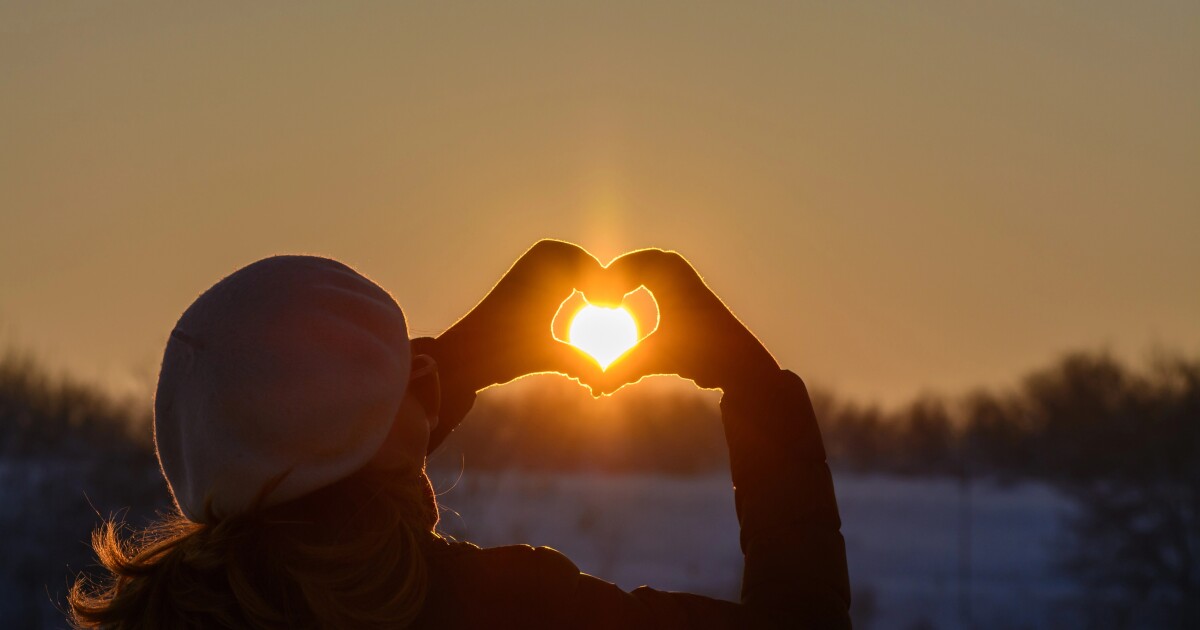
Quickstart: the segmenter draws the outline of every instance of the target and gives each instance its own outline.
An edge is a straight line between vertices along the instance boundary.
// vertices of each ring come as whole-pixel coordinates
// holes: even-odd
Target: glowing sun
[[[603,370],[627,351],[638,343],[639,335],[637,324],[628,310],[623,307],[606,308],[588,304],[578,311],[571,322],[567,338],[568,343],[592,356],[600,365]]]

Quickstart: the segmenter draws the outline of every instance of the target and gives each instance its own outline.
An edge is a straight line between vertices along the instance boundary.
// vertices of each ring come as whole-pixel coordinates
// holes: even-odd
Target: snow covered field
[[[956,481],[864,476],[834,473],[854,591],[857,628],[1061,627],[1071,621],[1056,605],[1074,594],[1073,585],[1053,569],[1053,546],[1062,534],[1060,517],[1070,504],[1049,488],[1034,483],[1006,488],[976,481],[965,497]],[[520,543],[551,546],[564,552],[584,571],[614,582],[628,590],[644,583],[661,589],[689,591],[736,600],[740,582],[741,560],[730,484],[726,475],[686,478],[643,476],[542,475],[513,473],[464,473],[455,485],[455,475],[433,475],[443,508],[442,529],[458,538],[486,546]],[[962,538],[969,514],[970,539]]]
[[[970,488],[970,597],[963,599],[960,546],[965,503],[956,481],[835,474],[854,592],[856,628],[1065,628],[1079,625],[1057,605],[1076,594],[1071,582],[1053,571],[1053,545],[1063,534],[1060,516],[1071,504],[1046,486],[1032,484],[1003,488],[981,481]],[[736,600],[740,584],[741,560],[730,484],[726,475],[679,478],[648,475],[619,476],[465,472],[438,471],[430,473],[441,496],[443,531],[484,546],[524,543],[557,547],[583,570],[631,589],[642,584]],[[87,534],[99,520],[91,505],[126,504],[136,497],[113,489],[106,498],[93,491],[85,498],[76,486],[91,473],[68,464],[12,467],[0,462],[0,499],[11,508],[0,519],[5,544],[0,546],[4,569],[0,601],[0,628],[64,627],[62,615],[53,602],[60,602],[70,574],[85,563]],[[38,514],[56,516],[46,522],[15,506],[40,504]],[[964,604],[969,605],[971,624],[963,623]]]

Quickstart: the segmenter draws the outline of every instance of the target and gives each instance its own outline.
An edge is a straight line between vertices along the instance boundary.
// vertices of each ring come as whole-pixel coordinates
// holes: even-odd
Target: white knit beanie
[[[249,509],[267,483],[285,474],[281,482],[262,502],[263,507],[294,499],[345,478],[365,465],[381,447],[400,408],[412,366],[405,318],[400,308],[386,291],[344,264],[328,259],[306,256],[277,256],[258,261],[233,273],[202,294],[182,315],[167,343],[155,398],[155,442],[161,469],[184,516],[195,522],[207,521],[206,501],[217,518]]]

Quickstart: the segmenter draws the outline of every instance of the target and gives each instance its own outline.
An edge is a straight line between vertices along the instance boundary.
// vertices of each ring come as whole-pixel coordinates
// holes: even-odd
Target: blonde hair
[[[145,530],[123,539],[124,526],[109,520],[92,534],[92,545],[107,576],[97,581],[85,576],[78,578],[69,591],[70,622],[77,628],[232,628],[405,627],[415,620],[426,599],[428,572],[422,546],[433,537],[438,515],[432,488],[423,472],[397,478],[396,474],[364,470],[327,488],[282,505],[199,524],[189,521],[176,510]]]

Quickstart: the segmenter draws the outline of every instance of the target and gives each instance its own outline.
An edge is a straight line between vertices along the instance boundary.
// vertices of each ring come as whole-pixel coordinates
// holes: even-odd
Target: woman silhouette
[[[437,338],[408,339],[404,315],[387,292],[342,263],[317,257],[279,256],[256,262],[223,279],[199,297],[183,314],[167,342],[155,400],[155,444],[177,508],[152,527],[128,538],[110,521],[93,534],[93,545],[108,577],[97,582],[80,577],[69,594],[71,621],[81,627],[146,628],[642,628],[849,628],[849,584],[835,496],[812,406],[802,380],[779,367],[772,356],[707,287],[687,261],[673,252],[643,250],[620,257],[605,268],[582,248],[558,240],[535,243],[470,313]],[[425,473],[425,458],[467,414],[478,390],[536,372],[566,373],[604,394],[651,374],[675,374],[724,392],[721,402],[745,561],[740,603],[642,587],[630,592],[583,573],[557,550],[519,546],[484,549],[438,536],[436,501]],[[564,296],[577,288],[604,301],[643,285],[654,294],[660,309],[660,327],[633,352],[605,371],[549,334],[549,323]]]

